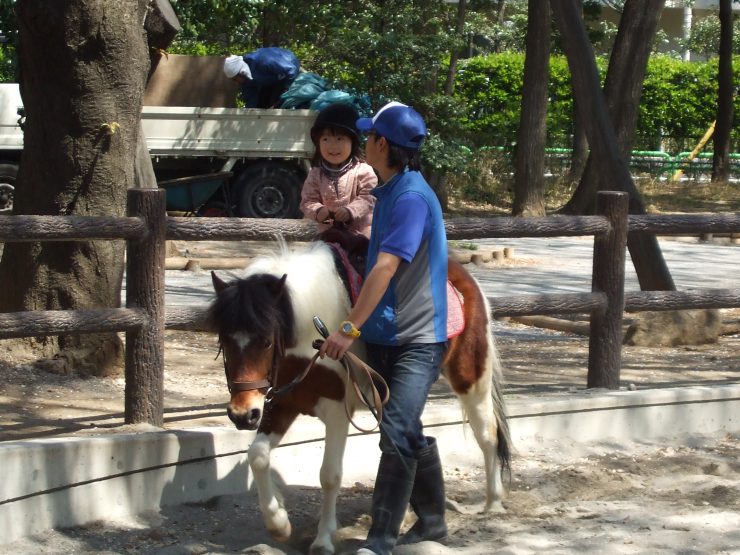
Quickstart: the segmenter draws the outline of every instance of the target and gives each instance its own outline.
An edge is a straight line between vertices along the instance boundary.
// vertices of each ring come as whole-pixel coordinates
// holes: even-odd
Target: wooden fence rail
[[[0,338],[114,331],[126,331],[125,422],[163,425],[164,329],[207,331],[204,307],[175,307],[165,310],[165,240],[270,240],[279,235],[288,241],[308,241],[315,232],[314,226],[306,221],[235,218],[222,219],[170,217],[166,215],[164,189],[133,189],[128,192],[128,217],[37,216],[0,216],[0,242],[61,241],[103,239],[127,241],[127,290],[125,308],[92,308],[87,310],[21,312],[0,314]],[[614,192],[600,192],[598,198],[598,216],[555,216],[535,218],[462,218],[446,220],[448,240],[520,237],[594,236],[593,282],[591,293],[524,295],[489,298],[493,316],[516,316],[579,313],[590,313],[589,357],[587,387],[619,388],[623,313],[640,311],[740,307],[740,289],[706,289],[687,291],[654,291],[624,292],[624,281],[627,232],[642,232],[664,235],[740,232],[740,214],[686,215],[627,215],[627,194]]]

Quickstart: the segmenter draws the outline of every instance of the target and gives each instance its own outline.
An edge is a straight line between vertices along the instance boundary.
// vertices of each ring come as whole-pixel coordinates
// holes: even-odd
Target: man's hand
[[[323,343],[319,351],[319,353],[322,358],[326,355],[335,360],[341,359],[353,343],[355,338],[346,335],[338,331],[334,331],[330,335]]]

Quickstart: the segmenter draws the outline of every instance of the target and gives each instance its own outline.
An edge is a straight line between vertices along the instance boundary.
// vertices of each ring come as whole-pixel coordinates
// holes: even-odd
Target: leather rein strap
[[[344,406],[346,416],[354,428],[366,434],[373,431],[381,424],[383,408],[388,401],[390,392],[387,383],[379,373],[351,352],[347,352],[340,361],[348,374],[345,384]],[[278,377],[279,360],[284,356],[284,349],[280,340],[278,348],[274,349],[272,365],[269,376],[263,380],[245,381],[234,381],[229,378],[228,374],[226,358],[223,351],[223,345],[219,342],[219,349],[216,356],[222,355],[228,390],[231,393],[267,388],[264,404],[268,406],[278,398],[287,394],[304,380],[316,363],[319,357],[318,352],[313,356],[302,372],[286,385],[275,389]],[[351,392],[350,388],[361,402],[372,414],[375,420],[375,425],[371,428],[364,428],[358,425],[353,418],[353,412],[349,401]],[[321,347],[323,340],[317,339],[311,344],[317,350]],[[363,384],[369,391],[373,399],[368,399],[363,390]],[[376,382],[380,383],[384,391],[383,397],[379,392]]]
[[[380,374],[354,354],[347,351],[340,361],[347,372],[347,379],[345,383],[344,407],[346,416],[354,428],[363,433],[369,433],[379,427],[382,421],[383,407],[388,403],[390,391],[387,383]],[[371,428],[364,428],[358,425],[353,418],[353,411],[349,403],[351,385],[356,396],[371,413],[375,420],[375,425]],[[324,341],[316,339],[313,343],[314,348],[319,349]],[[368,399],[362,388],[364,384],[372,396],[372,400]],[[379,382],[384,390],[383,397],[379,392],[375,382]],[[318,352],[312,359],[312,365],[318,356]]]
[[[353,353],[347,352],[340,361],[347,372],[347,378],[345,385],[344,403],[345,413],[352,426],[360,432],[367,433],[374,431],[380,425],[384,405],[389,401],[389,387],[382,376]],[[305,379],[316,363],[319,358],[319,353],[317,352],[311,359],[302,372],[289,383],[278,389],[271,387],[266,394],[265,404],[268,405],[289,392]],[[351,392],[350,387],[356,396],[372,413],[376,423],[372,428],[364,428],[358,425],[353,418],[353,412],[349,401]],[[368,400],[362,388],[364,383],[370,391],[373,400]],[[316,339],[312,345],[318,352],[324,340]],[[384,395],[381,397],[375,382],[378,381],[384,390]]]

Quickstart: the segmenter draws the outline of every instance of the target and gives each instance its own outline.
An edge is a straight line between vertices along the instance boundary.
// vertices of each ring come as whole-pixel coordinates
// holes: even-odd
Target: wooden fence
[[[271,240],[278,231],[287,240],[308,241],[316,230],[312,224],[303,221],[236,218],[194,218],[166,216],[164,189],[133,189],[128,192],[128,217],[38,216],[0,216],[0,242],[23,242],[107,239],[123,239],[127,241],[126,307],[70,311],[37,311],[0,314],[0,338],[120,331],[126,331],[125,383],[125,422],[163,425],[164,329],[204,330],[205,307],[165,309],[165,240]],[[740,232],[740,214],[688,215],[679,216],[627,215],[627,194],[615,192],[601,192],[598,197],[598,216],[554,216],[534,218],[463,218],[446,220],[448,239],[575,236],[594,235],[594,249],[592,293],[525,295],[489,298],[494,316],[509,316],[590,313],[590,332],[587,386],[618,389],[620,374],[623,312],[684,309],[740,307],[740,289],[707,289],[687,291],[645,291],[624,293],[624,282],[627,233],[636,231],[660,235]]]

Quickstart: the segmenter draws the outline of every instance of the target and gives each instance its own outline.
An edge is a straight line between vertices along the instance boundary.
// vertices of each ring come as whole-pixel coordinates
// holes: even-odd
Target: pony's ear
[[[285,291],[285,283],[287,278],[287,274],[283,274],[283,275],[278,282],[274,284],[272,288],[272,292],[275,298],[282,296]]]
[[[211,274],[212,278],[212,282],[216,293],[219,293],[228,287],[227,283],[225,282],[216,275],[215,271],[212,271]]]

